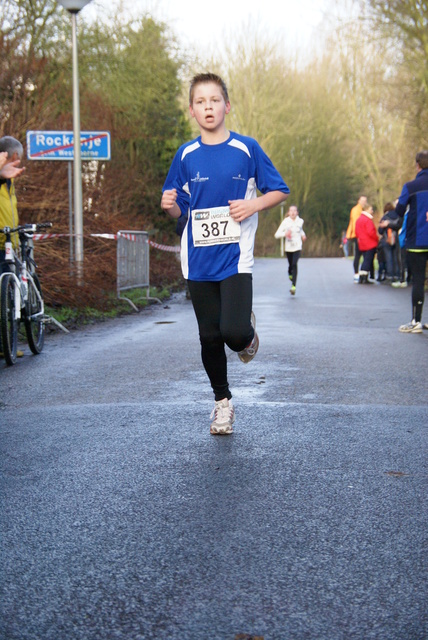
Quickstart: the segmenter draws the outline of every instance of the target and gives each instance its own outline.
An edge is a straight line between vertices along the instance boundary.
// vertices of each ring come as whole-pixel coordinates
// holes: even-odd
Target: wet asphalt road
[[[5,640],[236,640],[242,633],[270,640],[427,640],[427,394],[428,330],[421,335],[400,335],[397,326],[410,320],[410,289],[353,285],[351,262],[343,259],[301,259],[296,298],[290,296],[284,260],[259,259],[254,272],[254,305],[261,348],[255,360],[246,366],[230,353],[229,374],[237,415],[233,437],[209,436],[212,395],[200,361],[196,324],[190,302],[182,295],[144,312],[71,333],[49,335],[41,356],[25,355],[13,368],[0,364],[1,495],[1,638]]]

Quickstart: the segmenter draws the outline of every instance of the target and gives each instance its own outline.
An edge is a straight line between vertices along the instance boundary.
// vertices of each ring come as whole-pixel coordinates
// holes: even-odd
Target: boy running
[[[253,252],[259,212],[276,206],[287,198],[289,189],[272,163],[255,140],[226,130],[225,118],[231,108],[226,85],[220,77],[211,73],[195,75],[190,84],[189,107],[191,117],[195,118],[200,130],[200,137],[181,146],[175,156],[164,185],[161,208],[175,219],[183,215],[188,219],[181,238],[181,260],[183,275],[187,282],[199,328],[202,361],[214,392],[215,406],[211,415],[214,419],[210,431],[214,435],[232,434],[235,414],[228,382],[225,343],[246,363],[252,360],[257,351],[259,343],[252,311],[252,270],[254,262]],[[257,196],[257,189],[264,195]]]

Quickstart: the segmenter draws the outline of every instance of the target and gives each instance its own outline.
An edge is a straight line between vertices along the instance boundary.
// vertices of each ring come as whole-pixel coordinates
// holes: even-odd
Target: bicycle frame
[[[32,319],[42,316],[44,322],[44,302],[42,298],[31,274],[27,267],[27,256],[24,254],[22,261],[17,257],[10,240],[5,242],[5,262],[9,263],[19,270],[19,277],[14,270],[1,274],[0,279],[0,288],[1,282],[6,273],[13,276],[15,286],[14,307],[14,316],[17,321],[21,318],[21,309],[25,307],[25,304],[28,299],[28,281],[30,281],[34,287],[34,292],[37,297],[41,307],[39,312],[29,317]],[[28,251],[26,241],[23,245],[24,252]]]
[[[29,319],[33,319],[42,316],[42,319],[45,323],[44,301],[39,291],[31,274],[27,271],[26,275],[29,282],[31,282],[34,286],[34,291],[40,303],[41,307],[39,312],[31,315]],[[28,300],[28,288],[27,286],[26,295],[23,301],[24,303]]]

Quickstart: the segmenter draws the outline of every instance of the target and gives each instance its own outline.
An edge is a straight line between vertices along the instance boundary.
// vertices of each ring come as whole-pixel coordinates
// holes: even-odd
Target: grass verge
[[[67,329],[77,329],[83,326],[100,322],[122,316],[136,313],[134,307],[126,300],[118,298],[116,293],[111,293],[108,298],[107,310],[101,310],[88,306],[80,308],[74,308],[63,306],[57,308],[49,306],[45,306],[45,314],[53,318]],[[161,301],[167,300],[173,292],[169,289],[165,288],[161,290],[151,286],[148,299],[146,288],[136,289],[132,289],[123,293],[137,307],[138,312],[152,304],[156,304],[155,300],[149,298],[155,298]],[[47,325],[51,332],[61,330],[53,323]]]

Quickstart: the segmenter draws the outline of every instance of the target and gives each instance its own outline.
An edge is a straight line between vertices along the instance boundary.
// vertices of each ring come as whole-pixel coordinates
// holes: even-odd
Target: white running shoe
[[[251,311],[251,315],[250,320],[252,326],[255,331],[256,328],[256,320],[255,315],[253,311]]]
[[[239,358],[242,362],[247,363],[251,361],[255,356],[258,350],[259,346],[259,339],[257,334],[255,330],[256,325],[256,321],[255,316],[253,310],[251,313],[251,324],[254,330],[254,337],[251,343],[242,351],[237,353]]]
[[[209,418],[214,418],[210,428],[210,433],[214,435],[227,435],[233,433],[233,424],[235,420],[235,412],[232,401],[225,398],[222,400],[215,402],[215,406]]]
[[[422,333],[423,329],[422,328],[422,324],[421,322],[417,322],[413,319],[412,321],[399,327],[399,331],[405,333]]]

